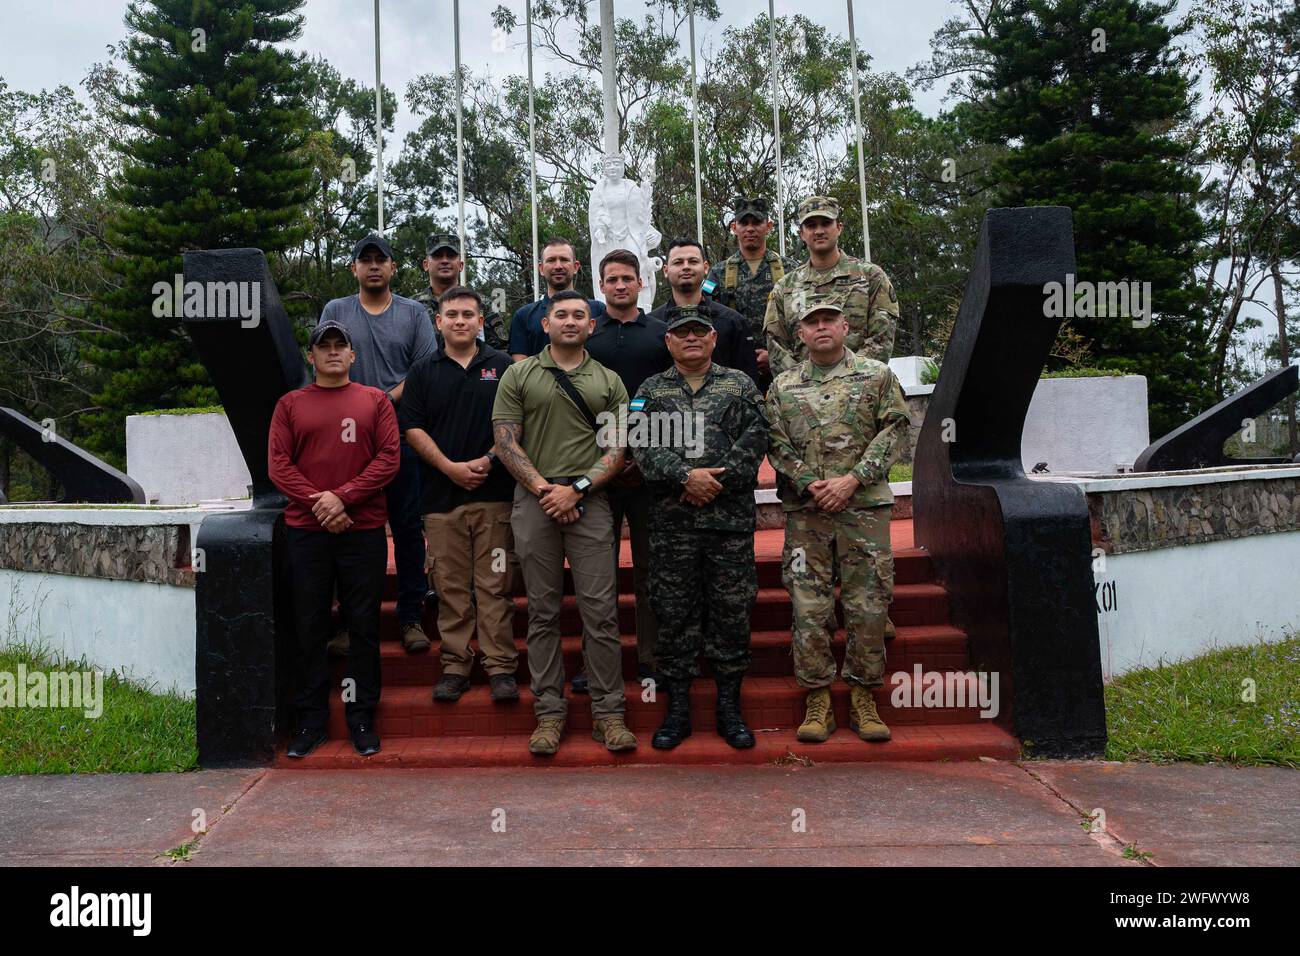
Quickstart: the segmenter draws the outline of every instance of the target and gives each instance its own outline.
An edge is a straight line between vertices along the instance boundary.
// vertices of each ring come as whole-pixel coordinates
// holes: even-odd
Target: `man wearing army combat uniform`
[[[426,256],[421,265],[428,277],[428,286],[414,298],[425,306],[436,331],[436,319],[439,297],[451,288],[461,285],[460,275],[465,267],[458,237],[452,234],[434,234],[426,237]],[[499,351],[506,351],[507,345],[504,323],[498,312],[489,309],[485,312],[482,333],[482,339],[488,346]],[[439,333],[438,339],[440,348],[443,340]]]
[[[763,327],[769,295],[775,283],[798,266],[795,260],[782,257],[767,247],[767,239],[773,227],[766,199],[740,198],[735,199],[730,229],[737,239],[738,250],[722,262],[714,264],[708,273],[705,289],[715,300],[743,315],[750,323],[757,349],[756,356],[760,374],[759,385],[764,391],[771,380],[768,355]]]
[[[747,374],[711,362],[717,336],[709,310],[691,305],[669,308],[667,342],[674,366],[645,380],[630,405],[628,443],[648,485],[656,518],[650,529],[651,570],[648,590],[659,628],[656,656],[669,694],[667,718],[651,740],[655,749],[673,749],[691,734],[689,692],[701,651],[709,660],[717,687],[716,730],[733,748],[753,747],[755,740],[740,711],[740,686],[750,663],[749,623],[757,586],[754,546],[755,518],[753,489],[768,446],[768,427],[759,392]],[[643,427],[648,441],[634,440],[637,427]]]
[[[856,354],[887,364],[891,357],[899,313],[896,294],[886,273],[878,266],[843,253],[838,244],[842,228],[839,203],[831,197],[810,196],[801,203],[797,213],[800,235],[809,250],[810,258],[773,285],[764,323],[771,372],[774,377],[794,366],[807,355],[798,331],[799,316],[814,297],[835,296],[842,307],[849,329],[845,346]]]
[[[907,433],[908,415],[900,384],[887,365],[845,348],[849,327],[837,299],[814,300],[799,318],[798,330],[809,358],[776,376],[767,398],[772,431],[769,455],[781,483],[786,522],[782,575],[793,605],[792,641],[796,680],[808,690],[805,718],[796,735],[800,741],[822,742],[835,730],[830,689],[837,671],[830,645],[834,623],[834,576],[838,570],[847,636],[843,678],[850,687],[851,728],[864,740],[887,741],[891,733],[878,715],[870,689],[883,686],[885,624],[893,586],[890,522],[893,497],[886,478]]]

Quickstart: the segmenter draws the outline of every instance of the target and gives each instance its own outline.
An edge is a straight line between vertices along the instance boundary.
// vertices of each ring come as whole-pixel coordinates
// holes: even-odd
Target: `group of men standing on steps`
[[[582,681],[591,698],[594,738],[615,752],[638,744],[626,723],[617,593],[618,554],[623,521],[629,525],[636,597],[638,676],[668,698],[667,715],[651,741],[656,748],[674,748],[691,734],[690,689],[704,655],[716,682],[716,730],[734,748],[755,745],[741,711],[741,682],[750,665],[749,619],[757,592],[754,491],[765,455],[775,467],[786,520],[783,577],[793,605],[792,641],[796,679],[808,691],[799,740],[824,741],[833,731],[835,583],[840,582],[847,634],[845,666],[853,728],[864,740],[889,739],[870,692],[883,684],[884,644],[893,581],[888,476],[909,422],[899,383],[887,366],[899,308],[885,272],[839,250],[839,206],[830,198],[813,196],[799,205],[799,229],[811,259],[799,266],[766,250],[772,224],[762,201],[737,200],[732,227],[739,251],[711,268],[696,240],[672,241],[664,264],[671,298],[650,314],[640,309],[641,264],[634,253],[614,249],[597,266],[603,305],[572,290],[581,265],[567,240],[547,240],[538,265],[548,293],[514,313],[508,335],[475,290],[458,284],[464,258],[454,235],[431,235],[426,246],[430,324],[410,320],[423,303],[392,294],[393,251],[377,233],[359,240],[352,256],[359,294],[328,303],[308,346],[317,381],[280,399],[270,441],[271,477],[288,497],[298,654],[297,727],[288,754],[303,757],[326,738],[330,608],[337,590],[341,621],[349,636],[345,715],[358,753],[379,751],[373,713],[379,698],[379,608],[387,554],[370,541],[386,516],[393,531],[402,642],[410,653],[430,646],[408,606],[427,565],[438,593],[441,670],[434,700],[454,702],[468,689],[476,636],[494,701],[518,700],[511,580],[519,573],[528,599],[528,661],[537,723],[528,746],[537,755],[557,752],[568,720],[560,622],[567,562],[582,623]],[[415,477],[400,494],[388,490],[410,466]],[[350,545],[368,531],[367,548]]]

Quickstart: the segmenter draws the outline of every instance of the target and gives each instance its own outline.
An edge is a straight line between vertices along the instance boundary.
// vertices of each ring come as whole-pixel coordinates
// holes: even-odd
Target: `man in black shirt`
[[[436,587],[440,597],[438,623],[441,640],[441,676],[432,694],[437,701],[457,701],[468,687],[473,660],[469,639],[477,635],[495,702],[517,700],[517,650],[513,636],[513,602],[509,591],[514,561],[509,519],[516,481],[494,456],[491,414],[499,379],[512,362],[510,356],[478,341],[484,320],[481,297],[468,287],[455,286],[440,295],[436,322],[445,345],[410,368],[398,419],[402,433],[423,462],[421,510]]]
[[[629,396],[634,395],[644,380],[669,368],[673,362],[665,341],[667,326],[663,320],[645,314],[638,306],[638,296],[643,285],[638,257],[628,250],[612,250],[600,263],[598,276],[607,312],[596,320],[596,329],[585,345],[589,354],[620,377]],[[635,463],[630,461],[606,489],[614,521],[614,559],[617,566],[623,520],[626,516],[630,534],[636,602],[636,627],[639,679],[657,678],[655,656],[658,628],[648,595],[650,494]]]
[[[699,242],[693,239],[679,238],[670,242],[663,270],[671,289],[670,300],[649,314],[662,321],[671,306],[702,305],[706,307],[717,335],[713,359],[714,363],[741,370],[757,384],[760,375],[757,363],[757,349],[750,323],[739,313],[713,300],[701,290],[709,269],[709,263]]]

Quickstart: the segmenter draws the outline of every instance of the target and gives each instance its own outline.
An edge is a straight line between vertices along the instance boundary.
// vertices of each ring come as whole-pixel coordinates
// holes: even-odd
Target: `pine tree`
[[[302,0],[133,0],[127,10],[127,60],[134,74],[119,96],[120,119],[132,135],[118,146],[124,163],[111,192],[122,208],[109,233],[119,253],[112,265],[117,287],[96,305],[102,331],[91,335],[86,355],[102,376],[96,412],[87,416],[88,444],[120,464],[126,415],[153,408],[210,404],[216,397],[178,317],[155,316],[156,283],[171,283],[182,267],[182,253],[192,249],[253,246],[274,254],[303,239],[302,206],[312,193],[310,164],[303,148],[310,120],[304,104],[302,58],[277,46],[300,36]]]
[[[992,72],[973,78],[981,99],[964,107],[972,127],[988,142],[1012,147],[991,173],[1002,205],[1063,205],[1072,207],[1079,281],[1151,283],[1153,322],[1143,329],[1124,317],[1073,319],[1072,325],[1090,341],[1095,365],[1148,377],[1151,436],[1160,436],[1213,403],[1209,354],[1205,344],[1194,267],[1202,223],[1195,201],[1198,186],[1189,145],[1176,132],[1189,120],[1193,104],[1184,54],[1173,46],[1180,29],[1166,24],[1176,0],[1154,3],[1137,0],[1008,0],[994,19],[991,31],[973,42],[991,58]]]

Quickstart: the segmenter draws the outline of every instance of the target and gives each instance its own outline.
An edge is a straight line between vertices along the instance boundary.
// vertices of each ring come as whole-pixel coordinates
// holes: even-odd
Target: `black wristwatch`
[[[581,497],[586,497],[592,486],[592,481],[588,476],[584,475],[573,482],[572,487]]]

